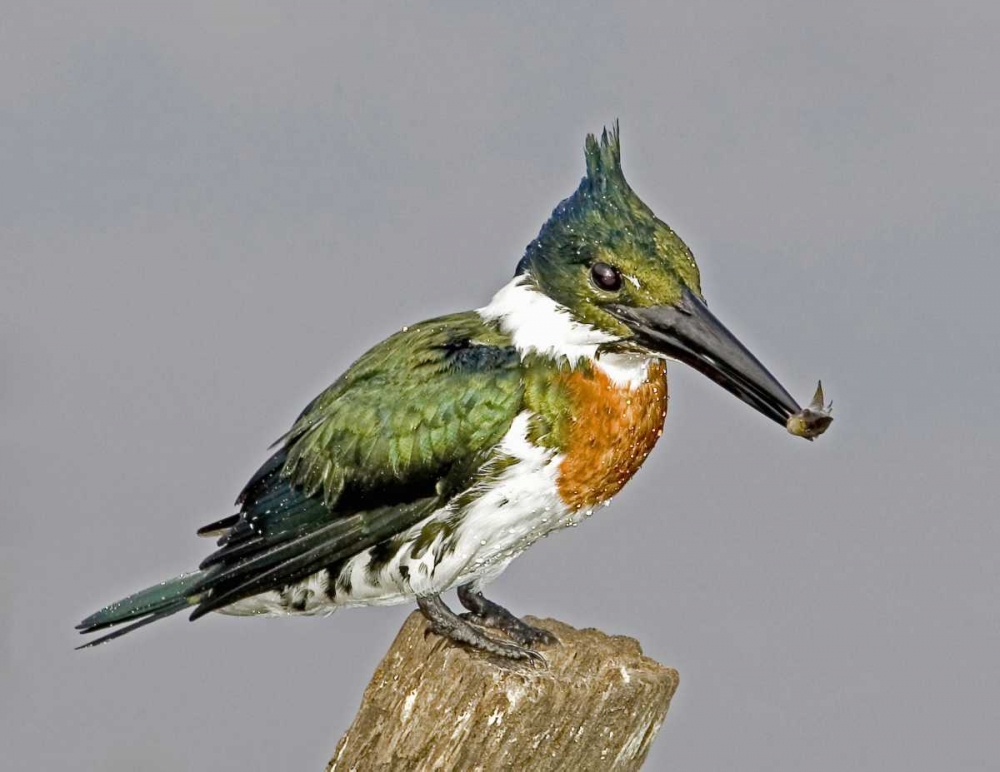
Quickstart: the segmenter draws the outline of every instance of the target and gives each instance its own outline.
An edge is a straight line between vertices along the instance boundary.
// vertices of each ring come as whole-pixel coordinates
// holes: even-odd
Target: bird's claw
[[[443,638],[455,641],[490,655],[517,661],[525,661],[533,666],[548,667],[548,663],[542,654],[524,644],[509,642],[495,639],[481,633],[471,637],[456,635],[454,629],[446,626],[438,626],[431,622],[424,630],[424,638],[431,634],[437,635]],[[462,615],[467,619],[468,615]]]
[[[500,630],[522,647],[532,648],[538,645],[550,646],[559,645],[560,641],[555,635],[539,627],[531,625],[513,615],[505,616],[488,614],[477,614],[473,612],[468,612],[459,616],[467,621],[478,626]]]

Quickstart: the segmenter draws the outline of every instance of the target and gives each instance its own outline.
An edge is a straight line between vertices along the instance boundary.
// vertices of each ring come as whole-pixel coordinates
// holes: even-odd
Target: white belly
[[[348,561],[338,575],[350,586],[349,592],[328,592],[333,579],[325,569],[294,585],[245,599],[225,608],[222,613],[244,615],[326,614],[340,607],[399,604],[412,601],[414,597],[438,594],[469,581],[481,586],[495,579],[515,557],[551,531],[576,524],[591,512],[568,510],[558,495],[557,478],[562,456],[549,449],[534,446],[526,439],[531,413],[519,413],[499,447],[500,458],[516,459],[485,487],[473,491],[477,497],[460,512],[449,504],[409,530],[401,548],[375,572],[371,570],[371,550],[365,550]],[[412,548],[425,526],[435,521],[455,523],[456,527],[442,533],[417,557]]]
[[[498,449],[501,457],[518,459],[485,487],[474,492],[478,494],[473,502],[460,511],[450,504],[410,530],[410,540],[415,541],[426,524],[432,521],[454,522],[458,525],[450,535],[441,534],[420,557],[413,557],[412,550],[405,546],[377,574],[369,571],[370,551],[359,554],[348,563],[344,570],[350,570],[351,593],[339,605],[372,605],[402,603],[417,596],[434,595],[470,581],[486,584],[500,574],[511,560],[552,530],[574,524],[584,513],[570,514],[558,495],[557,476],[562,457],[551,450],[534,446],[526,439],[531,413],[523,412],[517,416]]]

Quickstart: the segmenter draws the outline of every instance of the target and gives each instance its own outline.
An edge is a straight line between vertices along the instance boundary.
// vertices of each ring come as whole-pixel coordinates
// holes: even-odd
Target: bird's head
[[[608,340],[604,350],[631,350],[678,360],[693,367],[765,415],[783,425],[802,409],[765,367],[709,311],[702,296],[699,271],[691,250],[632,190],[622,173],[618,126],[609,133],[606,129],[599,140],[590,134],[586,141],[587,174],[574,194],[559,204],[523,257],[517,269],[535,287],[568,311],[575,323],[599,330]]]

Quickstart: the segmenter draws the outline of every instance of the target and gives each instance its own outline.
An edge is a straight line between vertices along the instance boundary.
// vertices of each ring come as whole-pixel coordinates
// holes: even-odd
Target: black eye
[[[605,291],[614,292],[620,289],[622,282],[621,275],[617,269],[607,263],[601,262],[595,262],[591,269],[591,276],[592,280],[597,287]]]

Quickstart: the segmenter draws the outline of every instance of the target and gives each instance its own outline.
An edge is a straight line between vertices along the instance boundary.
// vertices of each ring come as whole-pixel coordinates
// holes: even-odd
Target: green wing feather
[[[309,496],[321,492],[326,506],[334,507],[345,487],[357,486],[371,488],[438,473],[442,466],[462,461],[498,441],[509,426],[520,400],[521,385],[520,360],[507,338],[487,328],[476,314],[466,313],[432,320],[397,333],[361,357],[340,379],[310,404],[284,440],[289,449],[283,472]]]
[[[202,563],[203,578],[191,593],[201,597],[193,618],[258,593],[285,586],[400,533],[425,518],[470,484],[479,468],[508,429],[521,408],[523,385],[520,358],[507,337],[485,325],[475,312],[442,317],[405,329],[373,348],[306,408],[280,443],[280,447],[251,480],[239,498],[240,518],[219,541],[219,549]]]

